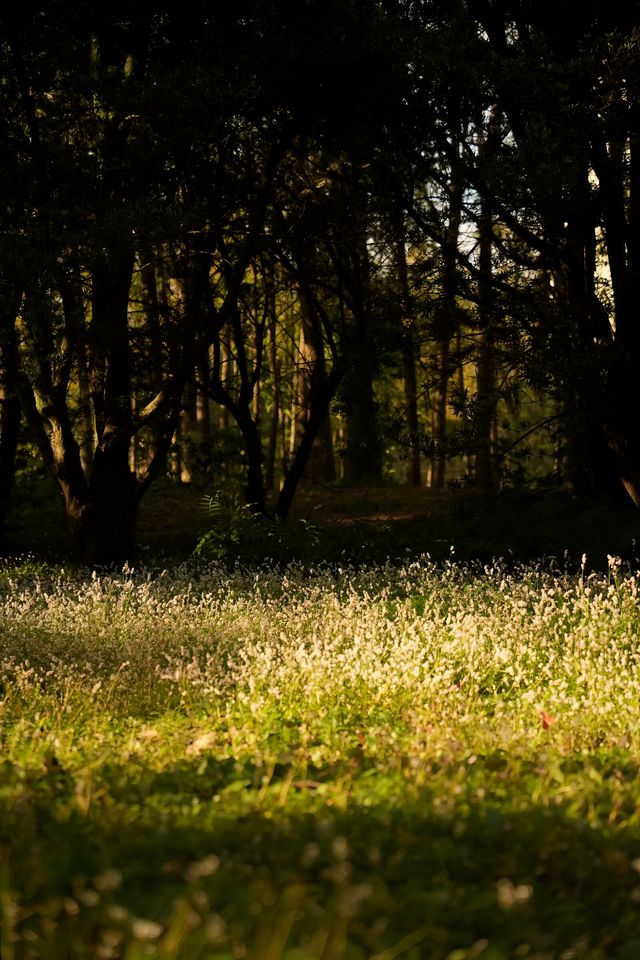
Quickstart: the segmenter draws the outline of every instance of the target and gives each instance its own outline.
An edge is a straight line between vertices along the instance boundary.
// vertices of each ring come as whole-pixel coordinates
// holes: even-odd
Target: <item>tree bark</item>
[[[495,487],[494,429],[497,409],[494,319],[495,302],[493,278],[493,215],[489,197],[485,195],[480,197],[478,304],[479,345],[476,365],[477,387],[477,411],[476,424],[477,444],[475,462],[475,481],[481,491],[489,494]],[[479,124],[479,162],[490,167],[499,135],[499,111],[494,107],[490,113],[486,134]]]
[[[402,314],[400,318],[402,342],[402,355],[405,413],[409,435],[412,441],[409,451],[409,483],[415,487],[421,486],[421,463],[419,443],[419,429],[414,329],[414,324],[410,307],[411,299],[408,276],[404,216],[404,208],[398,207],[396,228],[397,233],[396,248],[396,263],[398,275],[400,299]]]
[[[84,561],[91,565],[106,565],[120,567],[132,558],[135,542],[135,534],[140,498],[136,485],[136,477],[129,468],[129,440],[123,438],[121,442],[99,447],[94,458],[90,487],[89,505],[77,516],[70,510],[69,519],[80,546]]]
[[[15,312],[17,308],[16,298],[9,302],[3,302],[0,307],[3,311],[2,324],[2,335],[0,339],[0,539],[4,532],[5,522],[15,478],[16,458],[20,430],[21,414],[19,399],[10,383],[10,370],[16,366],[17,348],[15,336]]]
[[[353,264],[349,279],[353,327],[349,354],[349,369],[344,379],[342,389],[346,412],[346,446],[344,464],[344,478],[347,483],[379,485],[382,481],[382,453],[374,391],[373,372],[377,366],[373,341],[369,259],[365,241],[361,234],[362,226],[355,241],[356,248],[353,254]]]
[[[447,415],[451,364],[451,340],[456,330],[458,285],[457,267],[458,241],[462,211],[463,187],[459,170],[453,169],[449,195],[448,221],[442,247],[442,302],[436,316],[435,327],[436,353],[436,378],[433,402],[433,436],[435,456],[432,466],[431,485],[437,489],[443,489],[446,481],[446,464]]]
[[[314,421],[318,416],[318,408],[324,409],[325,413],[320,422],[313,425],[314,441],[306,456],[306,461],[303,475],[305,479],[325,483],[335,479],[335,466],[331,428],[329,416],[329,406],[322,401],[319,406],[316,394],[324,392],[324,386],[327,380],[327,372],[320,324],[314,313],[314,308],[302,290],[300,303],[301,315],[301,339],[300,422],[298,432],[301,438],[300,443],[295,447],[298,452],[301,443],[305,449],[308,439],[308,424],[313,412]],[[294,455],[289,472],[296,469],[297,451]]]
[[[303,429],[303,433],[277,499],[273,513],[282,520],[285,520],[290,510],[296,490],[304,473],[313,446],[322,424],[327,421],[330,404],[339,383],[342,372],[340,365],[335,365],[328,376],[323,376],[322,380],[313,391],[313,397],[308,416]]]
[[[270,313],[268,335],[268,355],[269,375],[271,390],[271,404],[265,460],[265,486],[268,491],[274,490],[275,484],[276,460],[278,447],[279,431],[282,414],[281,361],[278,357],[275,302],[275,292],[268,288],[267,293],[270,303]]]

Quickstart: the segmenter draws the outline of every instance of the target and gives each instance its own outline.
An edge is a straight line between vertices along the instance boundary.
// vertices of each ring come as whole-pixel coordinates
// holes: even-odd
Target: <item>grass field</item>
[[[435,563],[425,559],[391,567],[231,571],[215,565],[106,576],[7,564],[0,570],[0,954],[3,960],[254,958],[258,960],[470,960],[639,958],[640,949],[640,580],[611,559],[608,573],[569,573],[557,567]]]

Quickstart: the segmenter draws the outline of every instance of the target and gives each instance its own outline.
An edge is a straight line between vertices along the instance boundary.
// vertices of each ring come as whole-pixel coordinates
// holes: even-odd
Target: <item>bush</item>
[[[250,505],[244,503],[238,492],[231,489],[223,489],[202,499],[211,519],[210,529],[200,538],[194,552],[195,559],[208,561],[217,560],[225,563],[246,562],[268,563],[276,565],[288,564],[293,561],[304,562],[317,562],[320,533],[316,527],[304,519],[287,522],[253,513]]]

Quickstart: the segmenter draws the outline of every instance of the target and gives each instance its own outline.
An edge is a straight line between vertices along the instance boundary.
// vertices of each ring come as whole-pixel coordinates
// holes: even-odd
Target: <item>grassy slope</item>
[[[532,958],[636,958],[640,953],[639,709],[640,685],[638,581],[613,567],[606,576],[572,577],[560,571],[420,563],[393,569],[309,573],[174,569],[170,575],[91,578],[6,569],[2,578],[0,829],[1,960],[77,958],[200,957],[449,960]]]

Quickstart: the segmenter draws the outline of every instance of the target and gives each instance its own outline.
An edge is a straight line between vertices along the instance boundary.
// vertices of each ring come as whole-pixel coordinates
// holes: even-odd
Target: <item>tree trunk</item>
[[[275,298],[268,289],[267,294],[270,299],[270,308],[268,352],[269,375],[271,387],[272,403],[269,420],[267,446],[265,458],[265,486],[268,491],[272,491],[275,486],[275,472],[280,422],[282,414],[281,362],[278,358],[275,304]]]
[[[191,482],[194,474],[195,446],[194,440],[197,428],[196,423],[196,389],[192,374],[186,386],[183,394],[178,437],[179,441],[180,469],[178,479],[180,483],[187,484]]]
[[[80,545],[84,562],[94,566],[111,566],[120,567],[131,559],[135,543],[136,522],[140,500],[135,477],[129,468],[129,444],[125,442],[96,450],[90,485],[90,500],[87,506],[75,513],[75,505],[68,504],[70,525]]]
[[[159,385],[163,379],[163,324],[170,313],[168,297],[168,279],[166,275],[166,256],[161,249],[157,252],[149,245],[144,245],[140,252],[140,265],[139,274],[142,291],[144,322],[144,328],[148,346],[146,373],[150,374],[149,381]],[[155,424],[136,440],[141,450],[143,463],[150,463],[154,455],[154,451],[160,441],[161,428],[160,424]]]
[[[238,407],[231,411],[242,433],[247,461],[246,500],[252,512],[258,515],[266,515],[266,495],[262,465],[263,461],[263,455],[261,439],[257,423],[253,419],[250,408]]]
[[[356,188],[350,199],[352,210],[352,222],[344,239],[346,249],[344,254],[343,281],[352,316],[351,340],[348,351],[349,368],[342,386],[342,394],[346,411],[346,444],[344,464],[344,478],[348,483],[380,485],[382,479],[382,446],[378,428],[378,413],[374,390],[374,373],[378,366],[375,343],[374,312],[372,308],[371,267],[367,245],[368,216],[366,195]]]
[[[313,411],[314,418],[318,418],[316,393],[323,392],[327,377],[327,373],[321,329],[318,320],[314,315],[313,306],[302,290],[301,295],[301,343],[300,414],[299,433],[302,444],[307,442],[307,427]],[[313,425],[314,441],[307,454],[304,469],[304,478],[317,482],[330,482],[335,479],[335,464],[328,404],[319,404],[324,411],[323,418]],[[291,465],[292,470],[296,462],[298,443]]]
[[[479,352],[476,366],[477,380],[477,397],[478,409],[476,421],[477,439],[477,450],[475,460],[475,478],[477,486],[484,492],[491,492],[495,486],[494,436],[495,432],[496,406],[495,344],[491,329],[488,325],[480,334]]]
[[[349,358],[350,366],[343,383],[342,392],[346,408],[344,472],[344,479],[347,483],[380,485],[382,478],[382,451],[378,428],[377,407],[374,394],[373,372],[377,365],[372,338],[368,255],[365,244],[358,238],[358,247],[352,279],[353,323],[353,340]]]
[[[3,536],[6,517],[14,484],[16,465],[16,457],[20,428],[20,404],[15,395],[5,388],[0,386],[0,537]]]
[[[297,487],[303,475],[315,441],[322,424],[327,422],[329,407],[342,374],[340,366],[334,366],[329,375],[322,378],[322,382],[316,384],[313,394],[313,400],[309,410],[309,414],[304,426],[302,436],[278,497],[274,512],[281,520],[285,520],[290,510]]]
[[[411,298],[408,279],[404,217],[404,211],[400,207],[396,226],[398,237],[396,243],[396,259],[399,283],[400,301],[403,308],[400,319],[402,340],[402,354],[405,412],[406,420],[411,443],[409,451],[409,483],[415,487],[421,486],[421,465],[420,458],[416,368],[413,319],[410,309]]]
[[[459,170],[454,170],[450,189],[448,222],[442,247],[442,302],[436,316],[435,329],[436,350],[435,379],[435,394],[433,402],[433,420],[434,460],[432,467],[431,485],[438,490],[444,488],[446,479],[446,453],[448,397],[451,361],[451,341],[457,327],[457,306],[458,284],[457,266],[458,240],[462,213],[463,187]]]
[[[347,483],[380,485],[382,478],[382,466],[380,444],[377,425],[377,416],[370,362],[361,356],[352,362],[350,373],[345,377],[346,427],[346,446],[344,464],[344,478]]]
[[[406,329],[403,342],[403,369],[405,412],[409,434],[412,439],[409,455],[409,483],[414,487],[420,487],[422,482],[421,475],[421,464],[419,442],[419,430],[415,352],[412,331]]]
[[[478,321],[480,340],[476,365],[477,385],[477,415],[476,420],[477,450],[475,460],[475,480],[478,487],[487,494],[495,488],[495,471],[493,439],[497,405],[496,388],[496,365],[494,327],[493,250],[493,233],[491,204],[487,195],[480,198],[481,207],[479,229],[480,233],[478,295]],[[490,165],[500,131],[498,125],[499,111],[493,107],[489,119],[487,134],[479,126],[479,162]]]
[[[81,352],[78,361],[78,393],[80,425],[79,434],[80,455],[83,470],[86,478],[90,479],[95,449],[95,433],[91,406],[90,377],[87,362],[86,352],[83,343],[80,348]]]
[[[637,313],[640,296],[640,240],[636,234],[640,220],[640,143],[637,131],[640,127],[640,113],[636,103],[634,113],[636,128],[627,141],[619,129],[610,132],[609,142],[594,138],[593,163],[599,183],[615,314],[614,348],[610,353],[602,427],[608,451],[603,453],[601,444],[594,444],[601,469],[612,471],[635,506],[640,506],[640,416],[637,399],[640,364],[640,332]]]
[[[440,337],[438,341],[435,362],[436,377],[432,413],[432,426],[434,453],[431,480],[431,486],[436,489],[443,489],[445,485],[447,463],[445,449],[447,434],[447,416],[448,394],[450,359],[450,344],[448,339]]]
[[[9,383],[8,368],[16,363],[15,355],[16,349],[14,327],[15,318],[6,318],[3,325],[11,336],[3,336],[4,342],[0,342],[0,538],[3,536],[5,521],[15,477],[16,457],[20,428],[21,414],[19,400]]]
[[[92,565],[121,565],[132,557],[138,501],[134,477],[129,464],[130,439],[133,433],[132,419],[131,368],[128,322],[128,306],[134,258],[132,251],[120,252],[106,251],[93,265],[90,357],[91,391],[98,428],[97,444],[88,482],[82,465],[79,447],[68,421],[66,404],[62,402],[52,409],[51,466],[63,493],[69,529],[79,548],[83,560]]]

